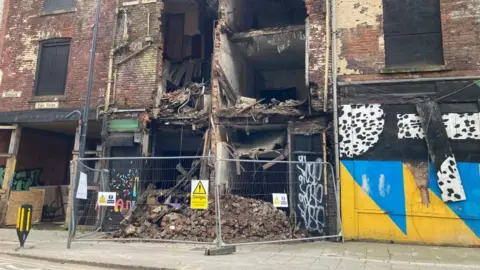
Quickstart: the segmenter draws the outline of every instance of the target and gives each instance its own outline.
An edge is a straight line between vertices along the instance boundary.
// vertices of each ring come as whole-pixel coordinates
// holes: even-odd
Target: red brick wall
[[[7,19],[9,11],[9,4],[10,0],[0,0],[0,2],[3,2],[3,8],[4,9],[0,10],[1,17],[0,15],[0,53],[2,50],[5,37],[5,26],[7,22]],[[1,74],[0,76],[0,86],[1,84]]]
[[[309,80],[312,85],[313,82],[313,86],[311,89],[311,97],[313,109],[319,111],[324,110],[323,105],[324,93],[326,46],[326,22],[324,1],[310,0],[305,0],[309,22],[309,31],[308,42],[309,46],[308,73]]]
[[[341,80],[371,80],[397,78],[432,77],[445,76],[461,76],[480,75],[480,42],[480,33],[479,29],[480,25],[480,7],[477,0],[441,0],[441,11],[443,38],[444,58],[449,71],[391,74],[379,74],[385,66],[385,57],[383,35],[383,13],[381,0],[372,0],[367,2],[351,0],[337,0],[338,44],[337,48],[338,58],[338,69]],[[350,14],[344,17],[340,14]]]
[[[150,32],[149,36],[153,39],[150,47],[118,67],[118,73],[116,85],[116,104],[118,107],[131,108],[146,108],[153,107],[155,95],[158,89],[158,85],[159,77],[162,66],[162,47],[163,47],[160,28],[160,19],[163,9],[163,2],[133,5],[124,7],[127,14],[128,45],[117,53],[116,58],[116,64],[148,45],[147,39],[148,14],[150,13]],[[124,31],[125,14],[123,11],[119,16],[117,33],[116,34],[116,47],[124,42],[122,38]]]
[[[85,92],[87,87],[88,68],[94,17],[95,1],[87,0],[77,0],[76,12],[55,15],[39,16],[43,0],[30,0],[26,1],[6,1],[6,7],[10,10],[4,30],[6,36],[3,48],[0,69],[3,73],[3,80],[0,86],[0,92],[12,90],[21,92],[21,98],[0,98],[0,111],[13,111],[33,109],[34,105],[31,101],[35,76],[39,41],[52,38],[72,38],[68,73],[66,85],[66,101],[60,101],[60,108],[68,108],[81,107],[84,101]],[[103,92],[106,85],[108,52],[111,42],[111,29],[115,7],[115,1],[101,0],[102,5],[99,26],[97,52],[95,62],[95,77],[92,95],[92,108],[103,99]],[[44,101],[55,101],[49,97]]]

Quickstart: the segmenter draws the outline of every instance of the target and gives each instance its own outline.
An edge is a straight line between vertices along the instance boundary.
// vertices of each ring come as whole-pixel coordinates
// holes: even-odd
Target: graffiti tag
[[[313,162],[307,162],[307,156],[299,156],[298,160],[301,164],[296,165],[299,172],[298,176],[299,186],[298,201],[297,206],[300,212],[300,215],[303,220],[306,229],[312,232],[319,233],[323,233],[325,226],[325,211],[323,199],[324,189],[322,182],[322,174],[323,170],[322,165],[322,159],[318,158]]]
[[[29,190],[29,187],[40,186],[40,174],[42,173],[42,169],[23,169],[15,172],[12,181],[12,190],[20,191],[24,191]],[[0,167],[0,186],[3,186],[4,181],[5,167]]]
[[[117,213],[120,212],[122,213],[123,210],[129,210],[135,205],[135,201],[129,200],[124,201],[123,199],[118,199],[115,204],[114,211],[115,212]]]
[[[135,205],[139,183],[139,179],[138,175],[139,173],[137,169],[129,169],[123,172],[120,172],[114,169],[113,171],[114,175],[113,179],[111,186],[117,194],[117,200],[114,207],[113,212],[116,213],[122,213],[131,209]]]

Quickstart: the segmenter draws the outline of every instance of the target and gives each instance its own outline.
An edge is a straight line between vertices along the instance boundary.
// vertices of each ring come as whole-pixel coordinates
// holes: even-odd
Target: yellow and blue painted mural
[[[442,201],[435,174],[430,165],[428,175],[430,204],[426,205],[422,202],[419,190],[413,175],[408,166],[398,161],[349,161],[343,160],[341,168],[342,202],[342,212],[344,235],[346,239],[369,239],[390,241],[441,244],[470,245],[480,245],[480,163],[458,163],[459,169],[468,199],[462,202],[446,203]]]
[[[355,111],[361,106],[347,108],[340,119],[341,149],[341,204],[344,239],[363,239],[411,243],[442,244],[474,246],[480,244],[480,164],[476,153],[480,145],[477,137],[462,142],[458,140],[451,143],[456,159],[455,169],[463,191],[461,200],[449,200],[445,198],[445,192],[451,192],[442,189],[442,174],[429,158],[429,154],[421,127],[416,126],[417,134],[408,138],[404,138],[405,134],[412,134],[412,129],[405,130],[403,118],[396,115],[388,116],[383,106],[369,106],[360,111]],[[467,118],[477,129],[468,136],[474,137],[480,130],[480,115],[473,114]],[[446,126],[449,138],[455,138],[455,133]],[[372,133],[364,132],[365,129],[376,131]],[[454,127],[459,125],[452,123]],[[354,119],[356,115],[360,118]]]

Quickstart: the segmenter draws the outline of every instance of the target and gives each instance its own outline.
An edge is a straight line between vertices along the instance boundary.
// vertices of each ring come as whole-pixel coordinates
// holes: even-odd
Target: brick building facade
[[[342,210],[345,239],[372,239],[405,242],[463,245],[478,245],[480,233],[477,225],[480,218],[477,211],[480,199],[475,193],[478,188],[478,174],[474,171],[480,160],[478,155],[479,123],[480,73],[478,56],[480,52],[478,26],[480,8],[477,1],[393,1],[389,0],[355,1],[338,0],[336,5],[337,17],[337,66],[339,101],[339,157],[341,166]]]

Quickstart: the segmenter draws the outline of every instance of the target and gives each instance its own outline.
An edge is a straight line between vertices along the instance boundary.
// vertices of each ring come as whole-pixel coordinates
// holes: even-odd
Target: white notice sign
[[[80,172],[79,183],[76,195],[77,200],[78,199],[87,199],[87,174]]]
[[[35,103],[35,109],[55,109],[59,107],[59,102],[39,102]]]
[[[114,192],[99,192],[98,197],[97,204],[100,206],[115,206],[116,198],[116,193]]]
[[[283,193],[272,193],[273,203],[274,207],[279,208],[288,208],[288,202],[287,195]]]

